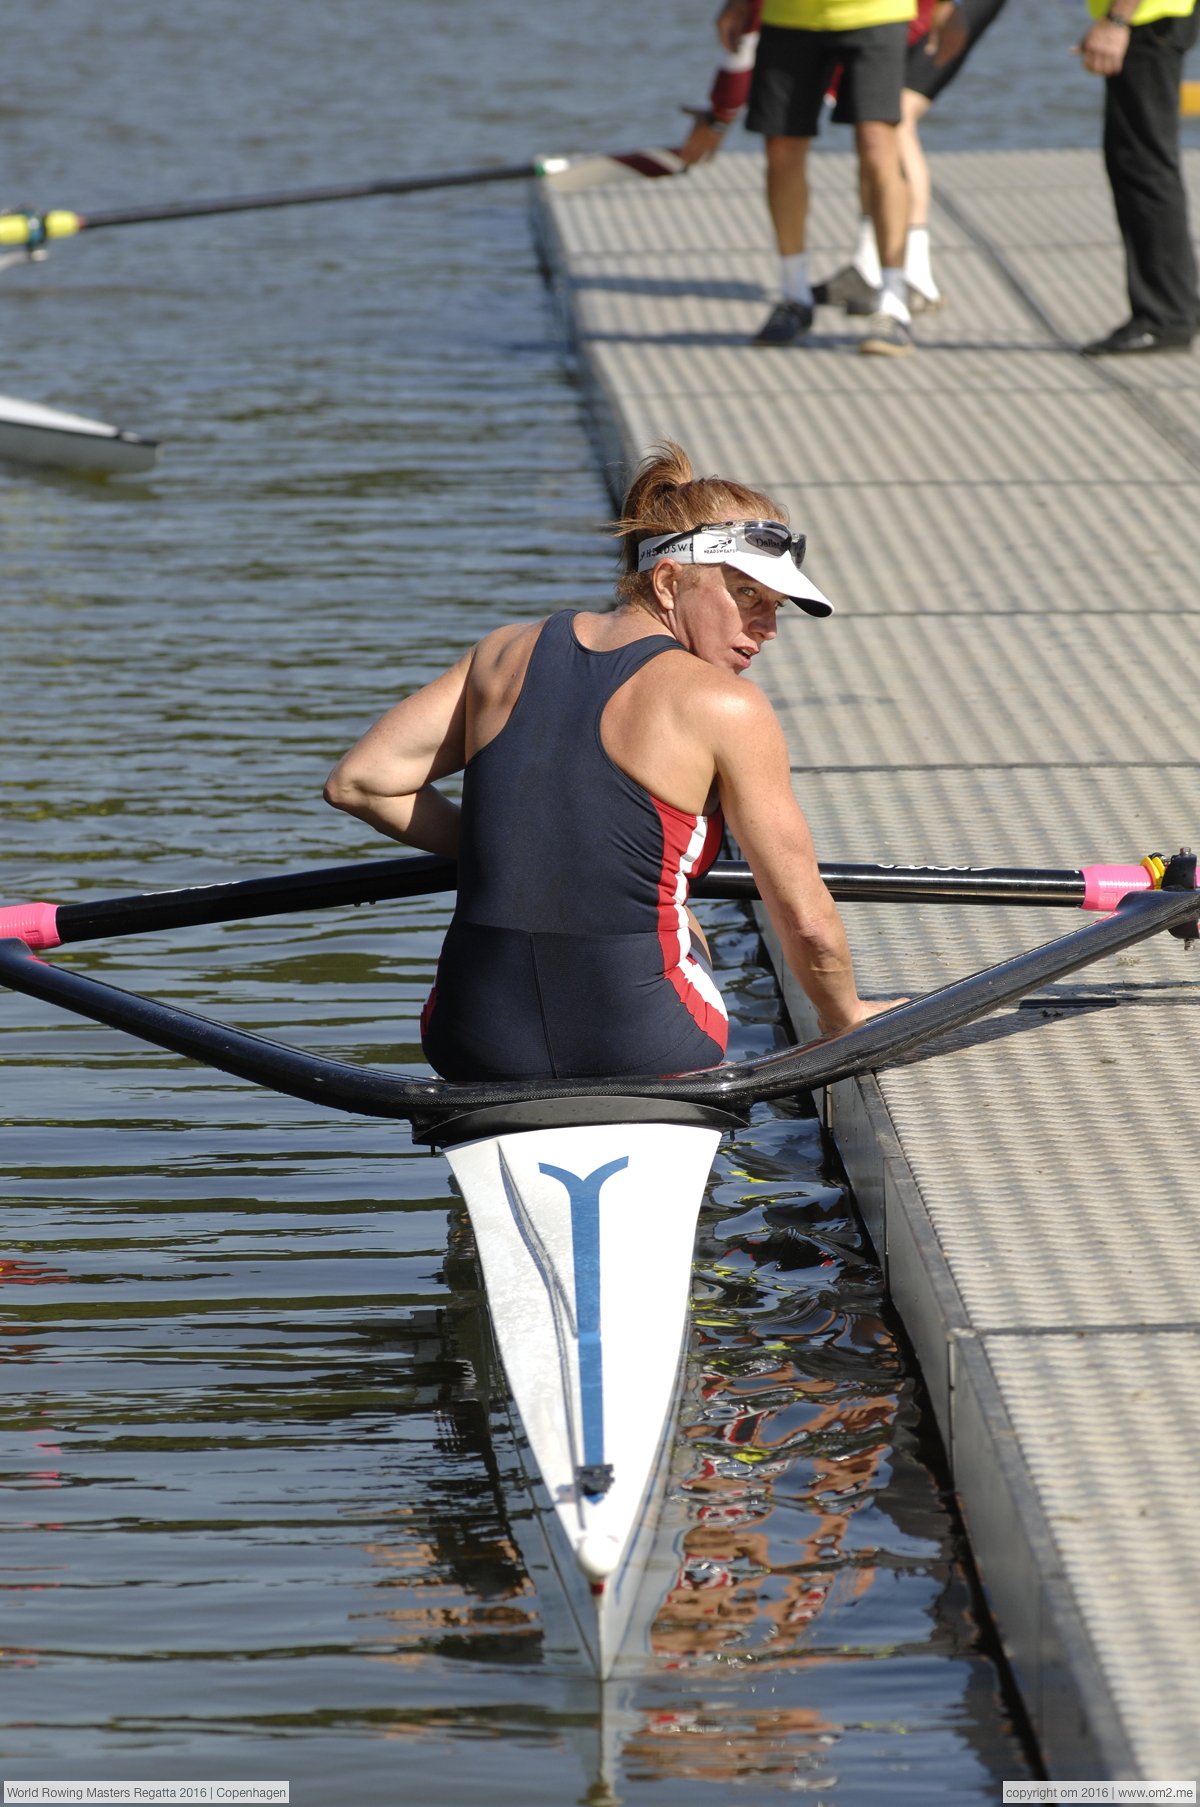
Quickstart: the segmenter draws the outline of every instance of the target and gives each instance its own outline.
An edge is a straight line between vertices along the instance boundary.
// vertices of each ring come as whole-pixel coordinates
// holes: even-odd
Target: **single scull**
[[[415,1138],[442,1147],[466,1201],[480,1256],[495,1336],[527,1449],[526,1478],[571,1615],[577,1647],[595,1676],[608,1678],[646,1615],[634,1611],[654,1540],[677,1419],[697,1216],[720,1133],[746,1125],[752,1104],[877,1068],[1054,980],[1164,930],[1190,941],[1198,935],[1195,856],[1076,872],[972,872],[965,868],[830,868],[872,897],[1056,903],[1116,912],[1039,948],[872,1019],[837,1039],[694,1073],[654,1078],[471,1084],[405,1077],[327,1060],[164,1005],[37,959],[32,949],[100,935],[446,889],[454,883],[451,864],[428,857],[90,904],[17,906],[0,912],[1,983],[251,1081],[334,1108],[409,1121]],[[729,864],[710,873],[709,895],[755,895],[747,868]]]
[[[12,397],[0,396],[0,459],[29,465],[65,469],[93,475],[122,475],[143,474],[156,466],[160,455],[160,442],[89,418]]]

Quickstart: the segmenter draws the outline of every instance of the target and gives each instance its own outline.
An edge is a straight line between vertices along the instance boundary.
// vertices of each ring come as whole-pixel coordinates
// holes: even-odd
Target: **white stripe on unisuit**
[[[679,928],[680,957],[679,966],[688,983],[710,1007],[718,1011],[723,1019],[728,1020],[726,1007],[718,987],[703,966],[691,954],[691,933],[686,906],[688,880],[695,864],[702,854],[707,836],[708,821],[706,815],[696,817],[696,826],[682,857],[676,882],[675,903]]]
[[[679,941],[679,962],[681,966],[688,961],[691,950],[691,936],[686,907],[688,891],[688,880],[696,861],[702,855],[707,833],[707,816],[700,815],[696,819],[696,824],[682,857],[676,879],[674,900],[677,918]]]
[[[718,1012],[724,1020],[728,1021],[727,1010],[722,996],[714,980],[702,964],[691,954],[681,964],[681,968],[689,984],[711,1008]]]

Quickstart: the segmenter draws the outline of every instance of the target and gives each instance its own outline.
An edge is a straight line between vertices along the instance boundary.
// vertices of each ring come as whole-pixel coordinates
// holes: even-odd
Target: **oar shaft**
[[[1082,870],[916,866],[820,862],[820,872],[833,897],[839,901],[916,902],[1025,905],[1031,907],[1083,907],[1087,885],[1086,875]],[[692,896],[713,899],[756,899],[759,894],[748,864],[741,862],[719,862],[691,885]],[[1149,873],[1130,866],[1125,891],[1150,887]]]
[[[223,197],[94,212],[79,216],[86,230],[131,224],[317,204],[383,195],[400,195],[436,189],[529,179],[538,174],[538,166],[532,162],[426,175],[230,197]]]
[[[17,936],[36,949],[64,943],[382,901],[455,890],[457,864],[433,855],[411,856],[171,891],[55,905],[37,903],[0,909],[0,935]],[[823,862],[819,868],[834,897],[843,902],[914,902],[1112,909],[1129,892],[1151,888],[1150,874],[1141,866],[1094,866],[1083,870],[935,867]],[[760,895],[748,863],[720,861],[690,886],[694,898],[754,901]]]
[[[54,926],[62,943],[297,912],[375,902],[384,899],[410,897],[455,889],[457,881],[457,863],[431,855],[413,856],[178,890],[59,905]]]

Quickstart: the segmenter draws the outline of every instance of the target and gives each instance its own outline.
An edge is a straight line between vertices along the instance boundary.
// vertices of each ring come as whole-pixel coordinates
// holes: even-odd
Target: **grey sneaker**
[[[865,334],[860,342],[859,349],[861,353],[896,357],[911,355],[915,348],[910,327],[890,313],[878,312],[871,317]]]
[[[863,316],[873,314],[878,306],[879,291],[869,285],[855,265],[849,264],[824,281],[813,285],[813,299],[817,305],[843,306],[847,314]]]
[[[752,343],[758,346],[782,346],[791,344],[799,337],[808,332],[813,322],[813,307],[786,299],[777,304],[759,332],[754,336]]]
[[[945,306],[945,297],[940,292],[935,298],[931,298],[910,283],[907,287],[907,303],[910,313],[915,315],[940,311]]]

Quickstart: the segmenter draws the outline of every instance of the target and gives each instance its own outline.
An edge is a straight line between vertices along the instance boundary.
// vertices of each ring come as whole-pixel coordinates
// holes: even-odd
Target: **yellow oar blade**
[[[45,235],[49,239],[65,238],[77,234],[86,223],[83,216],[68,210],[52,210],[44,216]]]
[[[0,215],[0,247],[39,246],[44,240],[69,237],[81,231],[86,223],[84,216],[68,210],[53,210],[42,216],[16,211]]]

